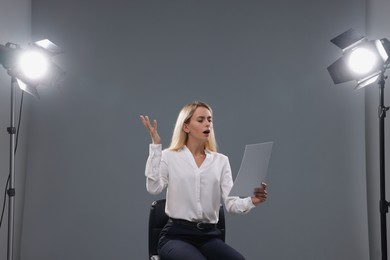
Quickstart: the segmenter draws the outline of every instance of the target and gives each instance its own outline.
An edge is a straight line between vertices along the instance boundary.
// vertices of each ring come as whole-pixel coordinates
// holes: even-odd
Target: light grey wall
[[[370,248],[370,259],[373,260],[381,259],[381,238],[380,229],[381,225],[380,221],[379,200],[379,190],[380,186],[379,175],[379,120],[378,116],[379,96],[379,88],[377,84],[365,89],[366,115],[366,129],[367,173],[368,207],[369,232]],[[388,15],[390,11],[390,3],[387,1],[373,0],[369,0],[367,7],[367,35],[370,40],[385,38],[390,39],[390,31],[388,26],[390,19]],[[386,199],[389,200],[388,189],[390,182],[388,175],[390,158],[389,154],[390,150],[389,132],[390,126],[388,115],[385,120],[385,133],[386,137],[385,141],[386,153],[386,184],[387,194]],[[385,95],[385,106],[390,106],[390,101],[389,84],[387,80],[384,93]],[[387,233],[388,241],[388,245],[390,245],[389,240],[390,234],[389,227]],[[389,226],[389,218],[387,215],[387,226]]]
[[[157,198],[146,193],[143,172],[148,150],[149,137],[139,121],[138,114],[147,114],[157,119],[164,146],[168,145],[175,118],[181,106],[190,101],[200,99],[211,104],[215,112],[215,127],[221,152],[229,155],[235,176],[245,144],[273,140],[275,144],[270,166],[268,179],[270,200],[246,216],[227,216],[227,242],[251,259],[327,260],[368,259],[368,246],[364,133],[364,92],[352,92],[349,87],[335,87],[325,69],[341,54],[328,40],[351,27],[365,30],[365,0],[311,1],[307,0],[239,1],[80,1],[33,0],[33,26],[35,39],[47,37],[63,47],[67,53],[59,60],[69,73],[62,89],[41,89],[42,100],[32,100],[26,197],[22,250],[22,260],[37,259],[145,259],[147,255],[147,228],[149,204]]]
[[[0,44],[4,45],[8,42],[19,44],[23,47],[31,40],[31,0],[0,0]],[[20,246],[21,240],[25,182],[26,153],[27,151],[26,145],[27,137],[29,103],[27,100],[24,104],[24,112],[22,116],[23,120],[20,128],[19,139],[16,157],[15,176],[15,190],[16,188],[14,219],[15,223],[14,236],[14,260],[20,259]],[[11,79],[0,64],[0,160],[0,198],[1,204],[0,215],[2,208],[5,188],[9,172],[10,142],[10,137],[6,130],[10,125],[10,111]],[[7,202],[0,234],[0,259],[7,259],[8,218],[8,200]],[[16,92],[16,112],[19,113],[21,93],[18,89]]]

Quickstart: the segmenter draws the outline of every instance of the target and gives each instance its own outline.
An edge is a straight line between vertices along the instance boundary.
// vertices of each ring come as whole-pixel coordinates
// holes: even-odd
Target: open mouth
[[[205,134],[210,134],[210,130],[206,130],[202,132]]]

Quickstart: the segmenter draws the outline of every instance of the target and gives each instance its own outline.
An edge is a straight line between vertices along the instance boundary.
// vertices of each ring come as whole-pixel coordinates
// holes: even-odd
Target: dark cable
[[[4,194],[3,205],[2,212],[0,220],[0,230],[1,228],[3,219],[6,203],[7,193],[7,189],[10,179],[10,175],[8,175],[8,179],[7,180]]]
[[[20,107],[19,112],[19,116],[17,129],[15,145],[14,153],[16,156],[16,154],[18,143],[19,132],[20,128],[22,115],[23,101],[24,95],[24,91],[20,91],[22,92],[21,95]]]

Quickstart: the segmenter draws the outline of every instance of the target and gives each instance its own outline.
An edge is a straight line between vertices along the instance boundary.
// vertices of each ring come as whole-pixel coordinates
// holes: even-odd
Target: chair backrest
[[[157,247],[160,233],[163,228],[168,221],[168,217],[165,213],[165,205],[166,199],[162,199],[153,202],[151,206],[149,216],[148,239],[149,259],[157,259],[158,252],[157,254]],[[225,241],[225,221],[223,205],[221,205],[219,212],[219,221],[217,226],[220,230],[222,234],[222,240]]]

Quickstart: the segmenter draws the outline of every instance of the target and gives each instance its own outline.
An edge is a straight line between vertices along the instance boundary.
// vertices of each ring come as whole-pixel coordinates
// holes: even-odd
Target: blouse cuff
[[[150,144],[149,147],[149,155],[161,154],[162,148],[162,144]]]
[[[146,165],[145,173],[146,177],[147,177],[153,180],[157,180],[159,175],[159,167],[161,159],[162,153],[162,151],[161,144],[150,144],[149,147],[149,156]]]
[[[255,207],[255,206],[252,201],[251,197],[247,197],[245,200],[245,203],[246,209],[247,210],[243,211],[247,213],[248,212]]]

